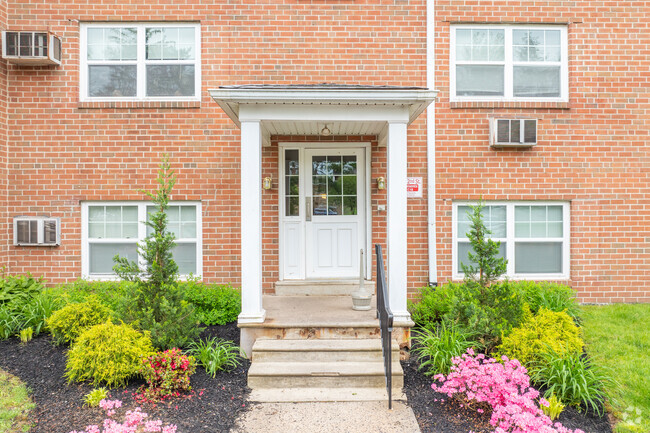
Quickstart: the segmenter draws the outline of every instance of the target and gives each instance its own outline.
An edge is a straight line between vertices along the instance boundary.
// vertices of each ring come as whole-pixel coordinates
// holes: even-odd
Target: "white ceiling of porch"
[[[378,122],[365,122],[361,121],[341,122],[326,123],[321,121],[317,122],[283,121],[263,121],[262,123],[270,135],[320,135],[326,124],[332,135],[379,135],[384,127],[386,123]]]

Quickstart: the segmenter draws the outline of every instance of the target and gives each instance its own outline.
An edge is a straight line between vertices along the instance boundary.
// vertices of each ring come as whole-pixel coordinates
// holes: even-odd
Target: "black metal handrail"
[[[388,397],[389,409],[392,409],[392,342],[393,320],[393,314],[390,309],[387,296],[387,291],[384,266],[383,264],[382,249],[380,244],[375,245],[377,260],[377,316],[379,320],[382,345],[382,350],[384,361],[384,366],[386,382],[386,386]]]

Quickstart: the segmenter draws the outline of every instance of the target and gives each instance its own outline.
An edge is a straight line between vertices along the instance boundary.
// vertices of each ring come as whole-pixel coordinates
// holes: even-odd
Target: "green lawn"
[[[0,433],[11,433],[26,432],[30,429],[31,425],[28,418],[30,410],[34,408],[34,404],[29,397],[26,387],[15,377],[1,370],[0,371]]]
[[[603,306],[581,306],[584,332],[588,353],[595,358],[595,362],[609,369],[613,378],[617,381],[617,385],[607,391],[614,414],[620,421],[616,428],[616,432],[650,432],[650,304],[642,304],[626,305],[618,304]]]

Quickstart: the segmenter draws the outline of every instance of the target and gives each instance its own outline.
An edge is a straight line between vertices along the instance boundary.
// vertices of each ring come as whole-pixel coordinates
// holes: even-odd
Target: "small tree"
[[[465,276],[465,281],[478,283],[482,287],[486,287],[495,281],[506,272],[507,260],[498,256],[500,247],[500,242],[494,241],[488,237],[492,233],[484,224],[482,212],[485,206],[481,201],[476,205],[471,207],[472,211],[468,213],[470,221],[470,230],[467,235],[470,241],[473,251],[468,252],[469,264],[465,264],[461,262],[461,269]]]
[[[151,332],[152,341],[156,347],[167,349],[173,347],[181,347],[197,336],[200,331],[196,324],[193,306],[184,300],[184,296],[177,285],[178,267],[172,256],[172,250],[175,245],[174,236],[167,228],[167,212],[172,189],[177,181],[167,156],[164,155],[157,178],[158,188],[155,192],[140,191],[152,199],[155,209],[155,213],[150,213],[148,219],[145,223],[152,231],[138,247],[138,252],[143,262],[142,267],[138,262],[116,255],[113,259],[115,263],[114,270],[121,279],[136,283],[136,292],[132,298],[127,314],[127,320],[137,322],[141,328]]]

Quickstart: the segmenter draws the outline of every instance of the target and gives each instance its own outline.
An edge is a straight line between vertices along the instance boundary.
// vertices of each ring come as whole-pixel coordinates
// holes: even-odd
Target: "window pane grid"
[[[494,228],[494,223],[500,223],[505,212],[505,236],[492,239],[501,242],[500,255],[507,258],[508,262],[506,275],[511,277],[534,278],[567,278],[569,265],[568,236],[569,207],[565,204],[530,204],[513,202],[504,204],[498,203],[487,205],[484,209],[484,222],[488,228]],[[456,223],[454,227],[454,257],[454,274],[462,277],[460,263],[467,263],[467,252],[471,250],[471,245],[463,232],[464,229],[469,229],[469,219],[465,214],[470,205],[459,204],[455,206]]]
[[[357,189],[356,156],[313,156],[312,161],[312,183],[313,205],[313,215],[357,215]]]
[[[453,41],[455,45],[452,49],[452,96],[466,99],[533,99],[566,98],[567,74],[568,69],[565,56],[566,28],[551,29],[532,26],[505,26],[500,28],[492,25],[478,25],[476,26],[459,26],[452,29]]]

